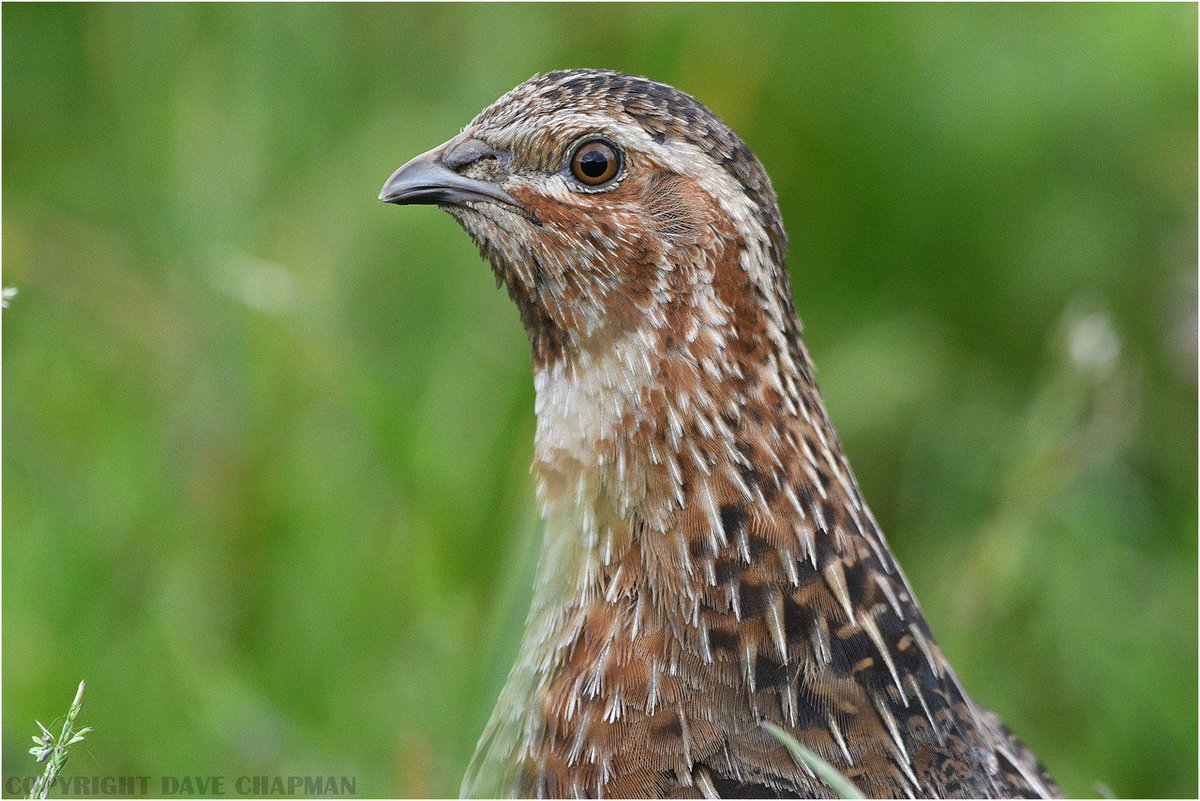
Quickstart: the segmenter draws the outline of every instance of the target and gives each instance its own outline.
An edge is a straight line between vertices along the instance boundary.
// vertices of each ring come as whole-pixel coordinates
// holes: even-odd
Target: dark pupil
[[[608,168],[609,160],[607,156],[602,152],[598,150],[589,150],[581,155],[579,164],[581,172],[585,175],[591,178],[598,178],[605,174]]]

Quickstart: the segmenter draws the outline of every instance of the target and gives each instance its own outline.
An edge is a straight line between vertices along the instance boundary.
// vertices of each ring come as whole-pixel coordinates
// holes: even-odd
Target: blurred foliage
[[[864,488],[964,684],[1030,742],[1071,794],[1090,795],[1099,781],[1121,796],[1194,796],[1197,790],[1196,6],[1184,5],[921,6],[319,5],[3,6],[3,282],[21,290],[3,316],[3,774],[32,776],[26,732],[85,677],[94,732],[68,770],[86,775],[353,774],[363,795],[452,795],[512,657],[528,594],[537,527],[528,468],[534,424],[527,347],[514,310],[453,220],[431,208],[394,209],[375,200],[380,183],[399,163],[451,136],[483,106],[531,74],[565,66],[603,66],[655,77],[695,94],[741,133],[771,172],[791,235],[794,288],[827,399]]]

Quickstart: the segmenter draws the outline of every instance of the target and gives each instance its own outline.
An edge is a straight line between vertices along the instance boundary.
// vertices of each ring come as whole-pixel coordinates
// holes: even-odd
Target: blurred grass
[[[3,775],[33,775],[23,741],[32,722],[84,676],[96,732],[67,769],[84,775],[355,774],[362,795],[452,795],[510,661],[527,599],[536,527],[528,469],[533,423],[527,349],[515,314],[464,234],[437,210],[385,208],[374,197],[397,164],[451,136],[483,106],[535,71],[597,65],[653,76],[695,94],[740,132],[771,172],[792,238],[794,287],[829,404],[868,496],[965,685],[1031,743],[1071,794],[1088,795],[1102,781],[1119,796],[1194,796],[1197,790],[1196,8],[1190,5],[920,6],[146,6],[3,6],[3,282],[21,290],[3,317]]]

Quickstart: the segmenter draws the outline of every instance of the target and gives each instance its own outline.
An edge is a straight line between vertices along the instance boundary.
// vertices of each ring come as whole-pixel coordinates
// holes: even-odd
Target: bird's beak
[[[497,152],[475,139],[451,141],[414,158],[395,171],[385,183],[379,195],[381,201],[400,205],[419,204],[455,205],[470,201],[502,203],[520,208],[518,203],[500,187],[490,182],[469,178],[455,171],[482,158],[500,156]]]

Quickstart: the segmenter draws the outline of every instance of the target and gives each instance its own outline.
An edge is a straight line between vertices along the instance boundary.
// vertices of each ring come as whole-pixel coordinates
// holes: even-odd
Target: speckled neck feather
[[[1033,755],[990,713],[970,701],[931,635],[922,613],[863,499],[823,405],[794,309],[784,256],[787,244],[773,190],[760,164],[736,135],[694,99],[661,84],[608,71],[569,71],[530,79],[483,112],[463,132],[507,154],[503,162],[475,167],[481,178],[502,174],[525,216],[483,203],[449,209],[479,244],[520,309],[533,347],[537,404],[535,467],[546,533],[528,625],[515,666],[464,783],[464,792],[551,797],[827,796],[830,790],[765,730],[765,721],[782,727],[873,796],[1039,796],[1058,792]],[[627,149],[627,173],[614,189],[588,194],[565,190],[558,171],[572,142],[594,130]]]

